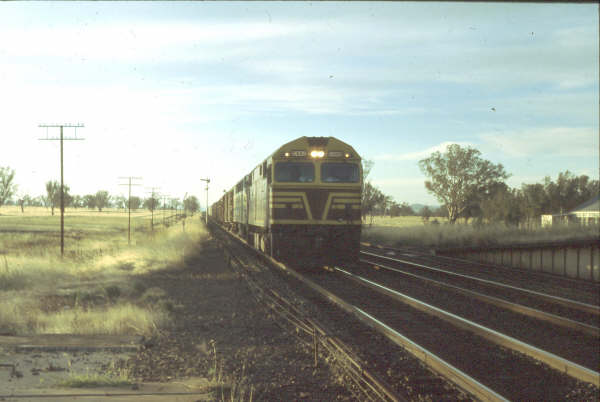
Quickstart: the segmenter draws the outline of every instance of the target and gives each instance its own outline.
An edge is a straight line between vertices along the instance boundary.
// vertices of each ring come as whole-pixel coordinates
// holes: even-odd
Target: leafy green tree
[[[598,193],[598,180],[590,181],[588,175],[575,176],[568,170],[564,172],[560,172],[555,183],[548,176],[544,180],[544,187],[549,205],[544,213],[565,213],[571,210],[580,204],[588,200]]]
[[[464,148],[457,144],[450,144],[442,155],[438,150],[429,157],[419,161],[419,167],[430,180],[425,181],[425,186],[447,209],[449,222],[453,223],[470,207],[477,205],[489,194],[490,188],[509,177],[500,163],[496,165],[479,157],[481,153],[477,149],[470,147]]]
[[[534,184],[522,184],[520,192],[521,206],[523,210],[525,220],[529,223],[537,221],[542,214],[550,213],[550,203],[544,185],[540,183]]]
[[[495,188],[492,195],[488,197],[481,202],[481,218],[491,222],[503,222],[509,225],[518,225],[526,216],[522,193],[516,189],[512,189],[503,183]]]
[[[108,207],[111,198],[108,192],[108,191],[103,190],[99,190],[95,195],[95,205],[99,212],[101,212],[103,208]]]
[[[0,207],[6,203],[7,201],[11,199],[12,195],[16,192],[17,188],[16,184],[13,183],[15,173],[14,169],[10,169],[9,167],[0,167]]]

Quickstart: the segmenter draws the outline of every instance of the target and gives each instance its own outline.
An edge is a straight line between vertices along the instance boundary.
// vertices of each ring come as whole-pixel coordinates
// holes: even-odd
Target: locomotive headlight
[[[349,153],[345,153],[344,157],[345,155],[345,158],[349,158],[351,155]]]
[[[289,157],[290,155],[290,153],[289,152],[285,152],[284,155],[285,157]]]
[[[314,158],[322,158],[324,155],[325,154],[324,151],[320,150],[313,150],[310,155]]]

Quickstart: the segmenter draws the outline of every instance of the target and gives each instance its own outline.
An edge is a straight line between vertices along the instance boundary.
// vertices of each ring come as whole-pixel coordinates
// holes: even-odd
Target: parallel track
[[[364,251],[360,253],[365,257],[361,261],[375,265],[381,268],[428,282],[430,285],[461,293],[485,302],[522,314],[567,328],[573,329],[595,337],[600,337],[600,327],[585,322],[581,322],[565,317],[504,299],[468,289],[463,287],[440,281],[422,275],[418,275],[388,264],[395,263],[420,268],[438,274],[443,277],[453,277],[458,278],[463,282],[472,282],[505,291],[509,290],[513,293],[519,293],[530,298],[536,298],[544,302],[557,304],[589,314],[588,322],[597,323],[598,307],[566,299],[492,281],[441,269],[403,259],[392,258]],[[381,264],[383,260],[386,264]]]
[[[594,385],[588,394],[598,397],[598,373],[594,371],[513,339],[496,331],[490,330],[437,308],[422,308],[425,304],[393,290],[384,290],[381,285],[336,268],[337,275],[321,273],[315,274],[302,274],[268,257],[261,257],[271,265],[278,268],[344,311],[410,353],[432,369],[478,399],[484,400],[527,399],[563,399],[571,390],[588,389],[584,385],[575,380],[571,376]],[[595,329],[576,324],[568,328],[595,335]],[[519,344],[521,349],[512,346],[521,353],[507,351],[504,346]],[[551,393],[544,389],[544,383],[554,383]],[[552,370],[547,366],[539,364],[540,358],[557,370]],[[348,320],[332,314],[335,320]],[[520,355],[524,350],[530,357]],[[442,317],[443,321],[431,316]],[[451,360],[440,357],[439,353]],[[427,383],[433,380],[423,380]]]

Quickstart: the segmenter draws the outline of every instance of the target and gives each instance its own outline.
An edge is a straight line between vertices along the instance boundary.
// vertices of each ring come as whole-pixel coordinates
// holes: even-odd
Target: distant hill
[[[439,208],[439,205],[433,205],[415,204],[411,204],[410,206],[416,214],[420,214],[421,210],[426,206],[428,206],[431,211],[435,210]]]

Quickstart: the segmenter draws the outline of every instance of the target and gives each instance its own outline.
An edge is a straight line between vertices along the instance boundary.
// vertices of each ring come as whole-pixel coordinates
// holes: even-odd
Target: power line
[[[121,183],[118,185],[128,185],[129,189],[128,198],[128,244],[130,247],[131,241],[130,243],[131,225],[131,185],[138,186],[142,185],[140,184],[134,183],[132,184],[132,180],[139,180],[143,179],[140,177],[136,177],[130,176],[128,177],[119,177],[119,179],[128,179],[128,183],[126,184]]]
[[[76,128],[84,127],[84,125],[79,123],[80,124],[41,124],[37,127],[46,128],[46,138],[39,138],[39,140],[47,140],[51,141],[60,140],[60,155],[61,177],[60,201],[61,207],[61,217],[60,221],[61,225],[61,258],[65,257],[64,256],[64,176],[63,153],[63,141],[84,140],[84,138],[77,138],[76,133]],[[63,127],[71,128],[75,128],[75,137],[69,138],[63,138]],[[56,127],[60,127],[60,137],[48,137],[48,128],[54,128]]]

